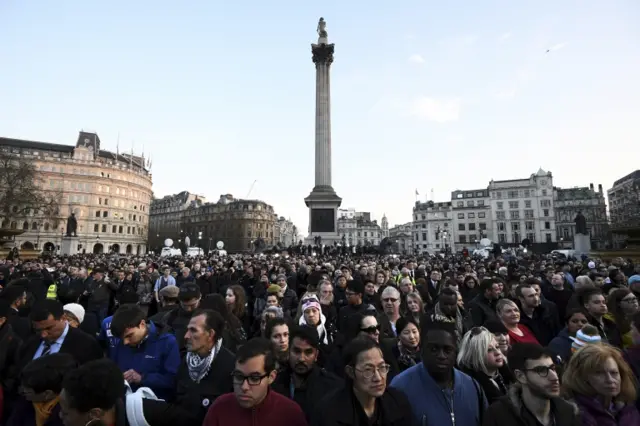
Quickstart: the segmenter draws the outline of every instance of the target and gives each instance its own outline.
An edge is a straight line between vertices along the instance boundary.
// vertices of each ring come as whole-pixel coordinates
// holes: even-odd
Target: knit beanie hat
[[[75,303],[70,303],[63,306],[63,310],[69,312],[74,315],[80,324],[83,322],[85,315],[85,311],[84,307],[79,304]]]
[[[267,289],[267,294],[275,294],[277,295],[282,289],[279,285],[275,284],[271,284]]]
[[[584,346],[588,344],[601,343],[601,337],[599,334],[591,335],[587,334],[582,329],[577,332],[576,337],[569,337],[572,341],[571,350],[573,354],[578,350]]]

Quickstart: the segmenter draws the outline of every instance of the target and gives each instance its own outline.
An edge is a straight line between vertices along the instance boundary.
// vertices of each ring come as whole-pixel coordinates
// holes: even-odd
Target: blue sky
[[[250,197],[263,199],[306,231],[309,217],[303,199],[314,185],[314,70],[310,50],[319,16],[325,17],[330,40],[337,45],[332,69],[333,183],[345,206],[371,212],[379,220],[385,211],[391,224],[409,222],[417,188],[423,201],[433,188],[437,202],[447,200],[452,190],[485,187],[491,179],[524,178],[541,167],[554,173],[554,185],[568,187],[602,183],[606,190],[620,177],[638,168],[640,121],[640,2],[635,0],[603,1],[400,1],[251,2],[193,1],[131,1],[91,2],[71,0],[57,2],[4,0],[0,2],[0,136],[73,144],[81,128],[98,131],[105,149],[115,150],[119,133],[121,148],[153,155],[154,191],[158,197],[186,189],[214,199],[225,192],[243,198],[257,179]]]

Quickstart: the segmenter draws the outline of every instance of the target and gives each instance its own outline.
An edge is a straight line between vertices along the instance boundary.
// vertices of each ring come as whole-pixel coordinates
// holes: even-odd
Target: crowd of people
[[[640,267],[627,260],[571,259],[528,253],[512,253],[484,258],[458,254],[413,256],[339,253],[312,255],[295,253],[160,258],[152,256],[83,255],[49,257],[26,261],[16,258],[0,263],[0,426],[191,426],[348,426],[518,426],[640,426],[638,379],[640,372]]]

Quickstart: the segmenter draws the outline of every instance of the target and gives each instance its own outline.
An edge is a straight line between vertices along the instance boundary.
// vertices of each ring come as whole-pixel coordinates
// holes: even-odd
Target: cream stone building
[[[65,145],[0,137],[0,150],[33,161],[37,171],[39,184],[44,191],[61,193],[58,217],[45,217],[33,211],[28,211],[3,219],[2,228],[25,230],[22,234],[15,237],[15,245],[20,248],[59,252],[65,232],[68,218],[73,211],[77,220],[77,253],[104,253],[141,254],[146,252],[149,220],[149,208],[152,197],[152,177],[149,163],[144,157],[131,154],[109,152],[101,149],[99,137],[96,133],[81,131],[75,145]],[[24,209],[19,206],[9,206],[16,213]]]

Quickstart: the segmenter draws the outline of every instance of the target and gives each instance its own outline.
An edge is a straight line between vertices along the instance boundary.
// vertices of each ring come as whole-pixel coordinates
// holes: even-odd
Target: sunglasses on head
[[[374,326],[370,326],[365,328],[361,328],[360,330],[369,334],[375,334],[375,333],[380,331],[380,325],[376,325]]]

